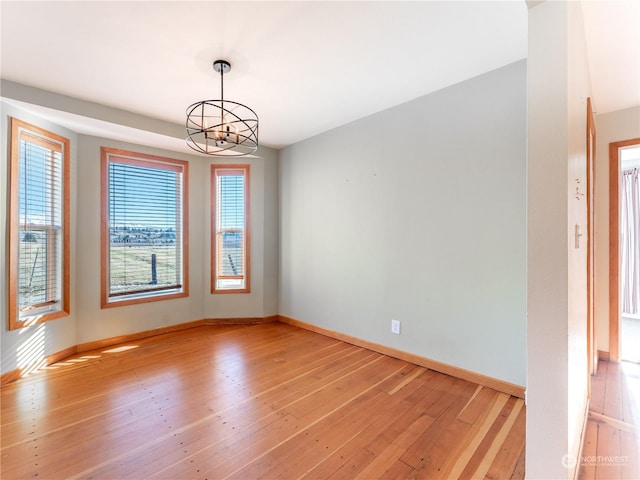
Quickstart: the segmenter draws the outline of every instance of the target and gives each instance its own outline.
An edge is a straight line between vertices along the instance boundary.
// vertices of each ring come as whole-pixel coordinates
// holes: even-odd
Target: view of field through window
[[[143,165],[125,160],[112,159],[109,166],[109,260],[110,294],[114,296],[131,293],[177,288],[181,287],[181,234],[179,220],[181,216],[181,173],[172,168],[167,169],[162,165]]]
[[[21,310],[31,306],[40,305],[47,302],[47,294],[48,280],[52,278],[48,273],[48,257],[49,253],[47,247],[50,237],[53,236],[56,242],[55,230],[48,235],[47,230],[34,228],[33,227],[25,228],[21,226],[19,230],[19,234],[21,239],[20,246],[19,269],[19,307]]]
[[[248,202],[247,194],[248,186],[248,166],[244,165],[232,166],[212,166],[213,181],[212,195],[215,200],[215,238],[211,238],[216,252],[213,256],[215,263],[212,267],[214,274],[212,280],[214,290],[218,291],[227,290],[248,290],[249,286],[248,273],[249,269],[247,252],[248,246],[247,214]]]
[[[19,145],[20,149],[18,175],[18,208],[19,214],[18,237],[18,307],[21,312],[26,311],[59,301],[61,294],[60,274],[62,243],[62,156],[61,147],[53,141],[22,131]]]
[[[152,240],[148,243],[124,244],[119,242],[120,236],[116,233],[111,236],[112,242],[110,248],[111,270],[111,293],[127,291],[132,289],[141,290],[159,287],[176,285],[176,244],[175,239],[170,243],[156,243]],[[137,227],[136,229],[141,231],[140,235],[146,235],[145,228]]]

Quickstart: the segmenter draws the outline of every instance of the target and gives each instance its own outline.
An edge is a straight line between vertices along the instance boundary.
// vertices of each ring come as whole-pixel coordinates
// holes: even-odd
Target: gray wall
[[[210,294],[210,260],[209,168],[213,159],[95,136],[79,135],[42,118],[30,110],[40,112],[38,106],[53,104],[71,114],[86,114],[89,110],[95,119],[110,114],[110,120],[126,124],[130,119],[127,113],[76,100],[62,102],[61,96],[11,83],[2,93],[10,97],[14,91],[24,108],[2,101],[2,145],[8,145],[8,116],[14,116],[70,138],[71,142],[71,316],[15,331],[7,330],[6,308],[0,309],[0,333],[2,349],[2,373],[26,367],[27,355],[22,352],[29,351],[28,364],[42,362],[45,357],[78,344],[208,318],[245,317],[262,317],[278,314],[278,160],[276,150],[260,147],[255,159],[215,161],[219,163],[249,163],[251,167],[251,259],[252,265],[251,294]],[[100,146],[124,149],[189,161],[189,297],[104,309],[100,307]],[[183,131],[154,120],[137,116],[136,127],[145,134],[166,135],[166,131]],[[0,176],[1,197],[6,200],[8,193],[8,177],[7,148],[2,148]],[[8,265],[5,254],[0,260],[0,300],[6,305]],[[8,232],[6,209],[0,210],[0,249],[5,252]]]
[[[72,287],[73,323],[68,336],[48,339],[47,355],[71,345],[203,318],[264,316],[278,313],[521,385],[525,382],[525,145],[526,64],[524,60],[300,143],[279,152],[262,148],[252,164],[252,292],[249,296],[209,294],[209,198],[208,159],[81,134],[71,147],[78,150],[72,192],[73,208]],[[99,149],[102,145],[185,159],[190,161],[190,297],[182,299],[106,309],[99,308]],[[6,329],[6,318],[1,328],[3,351],[14,357],[21,341]],[[69,104],[70,113],[85,113],[88,107],[74,102],[56,104],[59,109]],[[389,327],[391,317],[402,321],[402,335],[393,337]],[[38,104],[48,104],[59,97],[37,91]],[[19,87],[20,101],[29,101],[30,89]],[[66,324],[64,319],[47,324],[50,331]],[[15,362],[3,362],[2,372],[13,370]],[[100,106],[91,105],[96,118],[100,118]],[[152,121],[138,123],[151,132]]]
[[[521,61],[299,143],[282,150],[280,156],[280,313],[289,317],[525,386],[526,280],[526,63]],[[399,319],[402,324],[401,336],[390,334],[390,319]]]
[[[274,239],[265,237],[265,219],[276,223],[277,208],[277,169],[276,152],[269,149],[261,150],[262,158],[217,162],[222,163],[250,163],[251,235],[251,292],[247,294],[210,294],[210,211],[210,166],[213,162],[208,158],[188,155],[94,137],[79,136],[79,177],[83,180],[78,184],[77,192],[82,201],[78,207],[78,241],[76,274],[78,278],[77,299],[79,320],[78,325],[78,343],[85,342],[207,318],[248,317],[260,317],[276,314],[277,294],[273,293],[271,283],[277,272],[269,263],[277,253],[277,248],[270,246]],[[170,157],[189,161],[189,296],[184,298],[104,309],[100,309],[100,262],[100,193],[98,188],[100,177],[100,146],[105,146]],[[267,277],[270,285],[265,287]],[[271,182],[265,187],[265,181]]]

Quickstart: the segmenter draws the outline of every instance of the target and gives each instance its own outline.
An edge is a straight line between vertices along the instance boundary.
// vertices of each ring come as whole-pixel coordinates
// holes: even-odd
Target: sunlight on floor
[[[84,356],[60,361],[50,365],[43,367],[43,369],[50,370],[55,370],[65,366],[69,366],[77,363],[81,363],[86,362],[90,360],[100,358],[100,355],[86,355]]]
[[[47,359],[44,353],[45,349],[45,325],[41,324],[33,333],[18,349],[18,367],[21,371],[21,378],[42,370],[55,370],[80,364],[93,360],[101,358],[102,355],[90,354],[88,355],[76,356],[47,365]],[[137,348],[139,345],[125,345],[102,351],[101,354],[110,354],[123,352]]]
[[[139,347],[136,345],[124,345],[126,346],[122,346],[107,350],[105,350],[101,353],[117,353],[126,351],[137,348]]]

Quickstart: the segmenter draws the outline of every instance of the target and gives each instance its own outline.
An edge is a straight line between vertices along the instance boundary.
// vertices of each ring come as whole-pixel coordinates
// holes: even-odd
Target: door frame
[[[586,168],[587,235],[587,350],[587,375],[589,392],[591,387],[590,382],[591,376],[597,373],[598,362],[597,343],[597,331],[595,319],[595,199],[595,163],[596,141],[596,132],[591,98],[587,97]]]
[[[609,361],[620,362],[619,342],[620,318],[621,314],[620,305],[620,256],[619,252],[620,236],[619,228],[620,222],[619,192],[620,188],[620,148],[636,145],[640,145],[640,138],[609,143]]]

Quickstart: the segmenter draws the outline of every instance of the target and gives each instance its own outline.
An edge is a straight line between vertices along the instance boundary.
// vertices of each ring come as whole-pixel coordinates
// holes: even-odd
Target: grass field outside
[[[158,288],[174,286],[182,283],[181,279],[177,277],[176,271],[177,267],[176,260],[177,247],[175,243],[158,245],[133,244],[129,245],[110,245],[110,257],[111,293],[117,293],[152,288]],[[50,266],[51,271],[47,273],[47,251],[46,232],[33,232],[20,242],[19,269],[19,304],[20,308],[47,302],[47,287],[50,295],[56,295],[57,287],[53,288],[49,283],[56,283],[55,266]],[[156,254],[156,282],[152,276],[152,254]]]
[[[47,257],[46,232],[37,232],[38,234],[30,232],[29,241],[20,241],[19,263],[19,308],[43,303],[47,301],[46,296],[47,283],[51,280],[53,272],[50,273],[50,279],[47,278]]]
[[[155,288],[180,284],[180,280],[176,275],[176,245],[110,245],[110,260],[111,292],[116,293],[148,288]],[[152,277],[152,254],[156,254],[156,282],[154,283]]]

